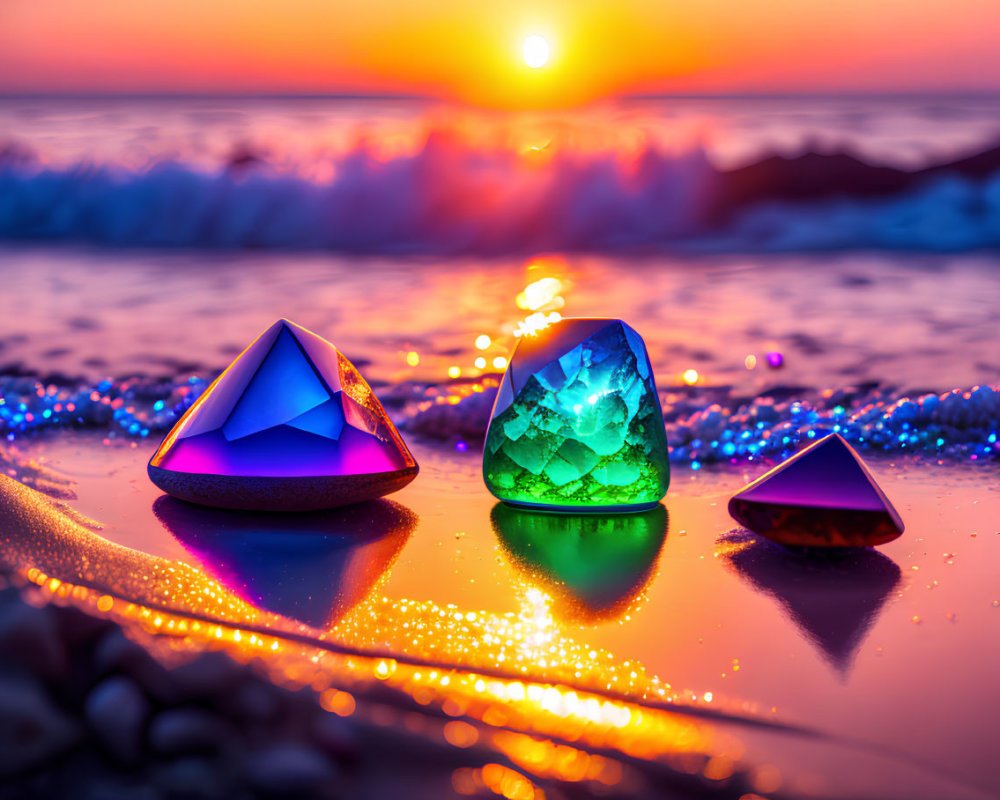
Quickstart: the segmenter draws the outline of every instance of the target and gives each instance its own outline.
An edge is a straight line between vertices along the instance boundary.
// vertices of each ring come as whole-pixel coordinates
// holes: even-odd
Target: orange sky
[[[472,1],[362,0],[37,0],[0,0],[0,91],[130,91],[415,92],[486,104],[513,105],[569,104],[621,92],[693,92],[1000,89],[1000,1],[988,0],[631,0]],[[521,41],[532,32],[550,39],[554,56],[548,66],[533,71],[520,60]]]

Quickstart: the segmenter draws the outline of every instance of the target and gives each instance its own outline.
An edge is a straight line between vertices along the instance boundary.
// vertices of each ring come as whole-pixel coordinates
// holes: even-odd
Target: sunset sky
[[[485,2],[378,0],[337,3],[325,0],[1,0],[0,5],[0,92],[82,91],[427,93],[451,99],[498,105],[575,103],[618,93],[642,93],[1000,89],[1000,4],[995,0],[701,0],[572,0]],[[526,65],[521,53],[526,36],[542,35],[551,47],[551,61],[537,70]]]

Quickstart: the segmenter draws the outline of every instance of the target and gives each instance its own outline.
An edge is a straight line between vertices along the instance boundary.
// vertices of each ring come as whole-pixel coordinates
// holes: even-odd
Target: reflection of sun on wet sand
[[[594,622],[627,614],[655,572],[655,565],[667,533],[668,516],[663,504],[644,512],[632,514],[557,514],[522,510],[498,502],[490,515],[494,530],[506,555],[536,583],[541,585],[555,598],[557,614],[570,620]]]

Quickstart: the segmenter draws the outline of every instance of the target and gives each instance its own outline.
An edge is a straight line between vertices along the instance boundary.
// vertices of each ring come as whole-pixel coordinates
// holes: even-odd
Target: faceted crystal
[[[651,509],[633,514],[607,513],[568,514],[521,509],[498,502],[490,513],[493,528],[504,552],[514,565],[554,598],[556,611],[562,616],[574,620],[592,622],[609,618],[624,610],[639,593],[652,575],[667,532],[668,516],[664,506],[658,503]]]
[[[831,547],[859,547],[883,544],[900,536],[904,526],[899,516],[868,471],[860,457],[841,436],[833,433],[807,447],[744,488],[729,501],[729,513],[742,525],[777,543],[790,546]]]
[[[501,383],[485,441],[483,470],[486,487],[502,501],[521,505],[576,510],[638,510],[656,505],[666,492],[669,481],[668,453],[663,417],[648,356],[640,336],[619,319],[565,319],[520,340]]]
[[[174,426],[150,461],[149,474],[154,483],[173,496],[203,504],[244,509],[303,510],[332,507],[381,496],[402,487],[416,476],[418,466],[376,397],[352,364],[328,341],[286,320],[279,320],[260,336],[213,383]]]

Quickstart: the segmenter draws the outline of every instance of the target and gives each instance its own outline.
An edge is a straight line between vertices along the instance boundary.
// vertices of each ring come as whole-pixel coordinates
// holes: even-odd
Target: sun
[[[550,47],[548,41],[540,35],[530,35],[524,41],[522,51],[524,61],[530,67],[535,69],[543,67],[548,63],[550,56]]]

